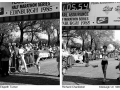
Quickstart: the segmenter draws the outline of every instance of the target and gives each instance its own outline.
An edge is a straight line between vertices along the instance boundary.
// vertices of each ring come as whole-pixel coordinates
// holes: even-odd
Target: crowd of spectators
[[[33,44],[32,43],[26,44],[21,44],[11,43],[13,44],[9,43],[10,44],[5,43],[7,44],[2,44],[0,47],[0,70],[2,77],[7,76],[9,76],[9,73],[12,72],[21,72],[23,67],[24,69],[25,67],[25,72],[28,73],[28,66],[30,65],[34,65],[38,64],[35,62],[39,62],[42,57],[39,56],[39,51],[41,51],[49,53],[49,57],[45,57],[48,58],[53,58],[55,57],[56,59],[56,53],[59,51],[59,46],[53,45],[55,46],[48,46],[44,44],[45,45]],[[57,56],[57,62],[59,63],[59,60]],[[58,56],[59,56],[61,55],[57,55]],[[39,57],[39,61],[38,59]],[[12,69],[13,68],[15,69]]]

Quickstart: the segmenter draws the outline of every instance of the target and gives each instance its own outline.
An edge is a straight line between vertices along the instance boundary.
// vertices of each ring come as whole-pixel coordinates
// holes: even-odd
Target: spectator
[[[85,59],[86,65],[84,66],[88,67],[89,65],[89,56],[87,50],[85,50]]]
[[[24,53],[25,55],[24,49],[22,45],[20,45],[19,53],[22,61],[24,65],[26,73],[27,72],[28,72],[27,66],[26,62],[24,58]]]
[[[16,64],[16,71],[19,72],[20,72],[19,67],[19,50],[18,45],[17,43],[15,47],[14,45],[15,54]]]
[[[6,43],[5,45],[1,45],[1,64],[2,72],[1,70],[2,77],[7,76],[9,76],[8,69],[9,71],[9,59],[11,55],[9,49],[9,47]]]
[[[53,53],[51,45],[49,49],[50,55],[53,59]]]
[[[56,56],[55,54],[56,58],[57,62],[58,62],[57,66],[58,72],[58,74],[59,72],[58,77],[60,77],[60,52],[59,48],[57,48],[58,50],[56,52]]]

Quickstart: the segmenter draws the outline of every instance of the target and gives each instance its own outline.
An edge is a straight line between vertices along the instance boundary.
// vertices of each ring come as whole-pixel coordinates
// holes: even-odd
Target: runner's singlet
[[[108,60],[106,59],[108,59],[107,55],[108,57],[108,53],[107,52],[103,52],[103,56],[101,64],[104,65],[108,64]]]

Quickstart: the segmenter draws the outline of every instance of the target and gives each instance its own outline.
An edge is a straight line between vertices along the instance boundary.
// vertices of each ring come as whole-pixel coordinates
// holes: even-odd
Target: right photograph
[[[62,85],[120,85],[120,2],[63,2],[62,5]]]

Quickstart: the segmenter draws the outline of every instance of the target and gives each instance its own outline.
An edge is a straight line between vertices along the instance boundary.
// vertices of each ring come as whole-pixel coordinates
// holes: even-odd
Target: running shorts
[[[101,63],[101,65],[108,65],[108,60],[102,60]]]

